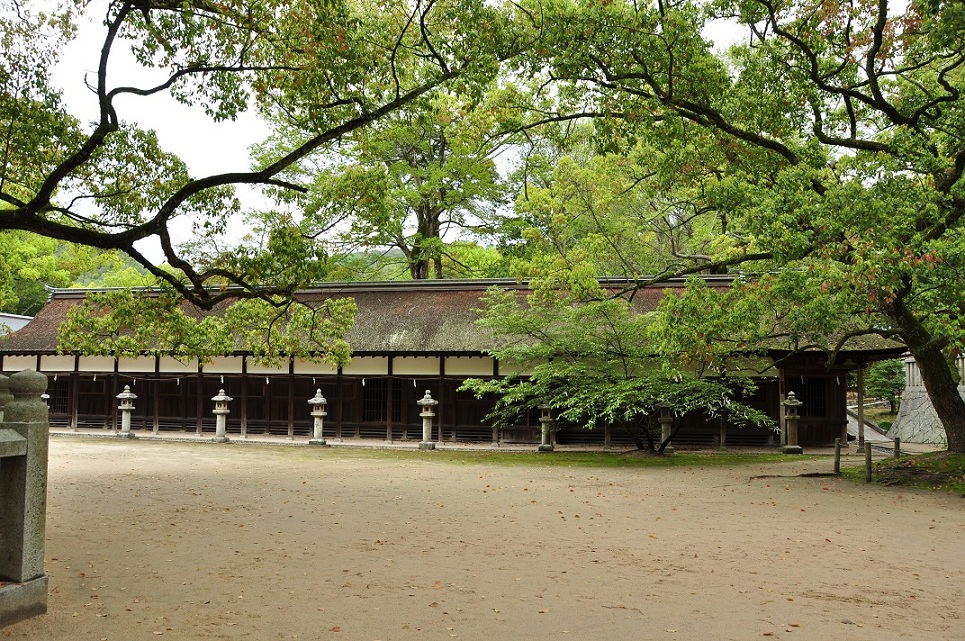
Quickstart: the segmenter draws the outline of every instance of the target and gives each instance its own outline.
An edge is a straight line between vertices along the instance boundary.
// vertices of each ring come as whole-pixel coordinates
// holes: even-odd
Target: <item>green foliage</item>
[[[545,83],[542,99],[554,104],[534,114],[534,122],[556,122],[572,117],[594,116],[596,149],[630,156],[637,149],[659,150],[646,158],[655,194],[667,202],[686,201],[691,219],[703,218],[708,240],[699,252],[675,252],[669,274],[742,269],[757,306],[742,309],[749,332],[773,334],[791,347],[813,345],[833,351],[852,337],[867,334],[899,339],[909,346],[933,395],[954,400],[939,405],[951,449],[965,452],[965,402],[960,402],[945,360],[965,343],[965,293],[960,286],[965,254],[965,132],[962,103],[965,10],[955,2],[909,3],[900,7],[870,2],[816,5],[797,0],[777,6],[761,0],[721,0],[714,2],[643,3],[615,0],[610,2],[572,1],[523,3],[525,8],[542,10],[544,36],[525,58],[525,72]],[[697,362],[709,361],[710,336],[727,336],[726,328],[740,328],[740,319],[713,312],[706,315],[690,314],[691,328],[668,328],[669,336]],[[718,51],[702,36],[707,22],[726,17],[747,34],[727,51]],[[559,211],[560,198],[535,203],[547,212]],[[708,302],[706,293],[695,291],[694,311]],[[803,303],[800,314],[784,303],[786,299]],[[609,218],[599,229],[614,228]]]
[[[547,404],[555,410],[559,421],[592,429],[608,423],[629,432],[638,446],[662,451],[656,412],[660,402],[668,402],[680,416],[694,411],[710,418],[725,415],[731,425],[771,425],[770,418],[739,401],[754,392],[753,381],[745,377],[707,376],[683,364],[660,358],[653,348],[653,318],[635,311],[627,299],[610,296],[596,285],[596,281],[571,281],[564,290],[555,283],[540,284],[524,303],[515,291],[490,290],[486,298],[485,314],[480,323],[491,330],[505,345],[492,353],[502,366],[526,376],[510,375],[498,380],[472,379],[463,385],[478,396],[494,395],[498,398],[492,418],[497,424],[512,424],[522,412]]]
[[[351,298],[328,299],[312,304],[280,299],[275,301],[243,299],[227,306],[218,314],[200,315],[172,292],[153,290],[133,290],[126,288],[89,294],[83,303],[70,309],[57,337],[61,352],[125,356],[145,354],[161,354],[205,360],[237,351],[249,351],[259,362],[274,363],[294,357],[323,361],[333,366],[342,366],[350,360],[351,350],[344,337],[353,322],[356,306]]]
[[[448,251],[446,237],[485,225],[504,196],[493,157],[501,144],[499,90],[493,89],[486,101],[477,104],[472,97],[441,93],[417,100],[346,139],[337,151],[310,157],[288,173],[294,179],[311,181],[311,188],[304,196],[278,193],[304,213],[301,224],[305,236],[318,239],[328,254],[343,255],[388,248],[401,251],[412,279],[443,278]],[[261,148],[265,162],[288,151],[294,133],[285,126],[282,136]]]
[[[783,349],[789,351],[822,350],[832,361],[836,352],[854,337],[879,331],[880,316],[866,313],[846,291],[829,289],[823,275],[815,271],[787,269],[776,273],[744,276],[725,286],[710,286],[703,279],[691,278],[682,294],[670,293],[661,301],[654,323],[655,346],[661,354],[678,356],[700,371],[725,366],[729,356],[736,353],[761,354],[767,349]]]
[[[61,242],[27,232],[9,231],[0,233],[0,311],[17,314],[34,315],[43,307],[48,297],[47,287],[60,288],[78,285],[88,286],[127,285],[146,285],[153,282],[153,278],[146,278],[144,274],[131,268],[122,281],[118,279],[126,262],[115,252],[100,251],[93,248]]]
[[[899,486],[940,491],[965,496],[965,456],[958,454],[940,452],[886,459],[875,464],[872,471],[872,481],[879,484],[891,486]],[[865,482],[865,469],[861,467],[842,468],[842,476],[857,482]]]
[[[98,116],[84,124],[71,115],[49,77],[88,3],[47,1],[40,9],[19,0],[0,0],[0,132],[0,230],[17,230],[100,249],[124,251],[156,279],[200,307],[210,309],[232,298],[290,297],[295,288],[328,275],[327,247],[315,247],[320,228],[313,213],[285,211],[293,197],[313,191],[316,176],[299,171],[302,160],[337,157],[339,145],[350,140],[357,151],[376,158],[387,145],[424,149],[419,126],[406,135],[395,125],[360,133],[406,108],[421,127],[440,129],[450,115],[479,133],[493,132],[494,109],[481,118],[474,110],[504,60],[516,54],[527,42],[518,10],[514,6],[465,0],[362,2],[323,0],[233,0],[229,2],[111,2],[99,19],[102,38],[92,53],[99,56],[97,68],[85,78]],[[140,109],[161,93],[204,110],[213,121],[233,120],[244,111],[258,110],[280,126],[286,144],[263,156],[252,170],[193,177],[180,159],[164,150],[155,133],[136,126]],[[432,190],[448,192],[436,204],[462,213],[483,195],[458,195],[491,182],[492,162],[485,160],[458,168],[424,166],[412,174],[426,189],[408,187],[380,195],[408,203]],[[248,185],[277,191],[283,209],[261,217],[260,239],[253,248],[233,248],[224,235],[242,214],[233,186]],[[143,70],[131,85],[113,85],[114,59],[128,47]],[[429,261],[441,258],[438,229],[416,229],[409,248]],[[381,238],[400,231],[383,208],[376,207],[370,235]],[[373,186],[391,185],[403,165],[396,164],[370,176]],[[146,239],[161,247],[166,265],[158,265],[140,252]],[[477,142],[466,137],[446,136],[456,159]],[[171,232],[178,219],[190,221],[192,239],[181,245]]]
[[[890,402],[893,412],[905,386],[905,364],[900,359],[891,359],[875,363],[868,367],[864,376],[865,387],[867,395],[878,398],[886,399]]]
[[[507,261],[497,249],[483,246],[471,241],[455,241],[447,245],[442,260],[444,274],[450,277],[461,278],[500,278],[509,276]]]
[[[574,132],[563,148],[552,147],[539,158],[528,156],[525,181],[515,205],[516,221],[502,230],[516,233],[525,244],[525,251],[518,251],[513,271],[522,277],[537,273],[553,263],[571,265],[581,262],[591,264],[599,276],[650,276],[691,271],[694,266],[709,265],[713,254],[721,250],[720,243],[727,221],[725,212],[708,208],[699,197],[699,177],[712,170],[702,166],[693,136],[685,145],[654,147],[641,140],[625,153],[593,155],[582,141],[594,132],[582,127]]]

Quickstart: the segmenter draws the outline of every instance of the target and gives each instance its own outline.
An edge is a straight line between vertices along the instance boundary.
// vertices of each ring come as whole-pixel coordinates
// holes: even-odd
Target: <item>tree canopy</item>
[[[99,114],[91,124],[74,118],[49,80],[49,71],[75,24],[75,6],[67,2],[45,13],[18,0],[1,0],[0,110],[4,140],[0,162],[0,227],[127,253],[162,283],[204,309],[236,297],[263,298],[281,310],[295,290],[331,273],[330,251],[314,237],[334,232],[327,210],[362,203],[369,222],[348,232],[363,242],[396,244],[420,274],[442,257],[435,230],[400,223],[397,212],[445,205],[451,221],[466,221],[478,199],[491,197],[491,166],[431,162],[399,164],[399,148],[422,149],[443,129],[452,148],[486,149],[485,141],[512,132],[532,145],[517,150],[525,168],[513,218],[500,223],[499,238],[516,259],[517,273],[538,274],[592,267],[597,272],[620,270],[641,282],[693,273],[739,271],[746,305],[732,305],[694,287],[684,302],[664,308],[682,319],[664,339],[699,360],[709,337],[728,327],[772,334],[779,309],[779,332],[791,347],[870,334],[901,340],[914,356],[953,451],[965,452],[965,408],[948,363],[965,344],[965,292],[962,288],[965,148],[962,90],[965,71],[965,6],[956,1],[675,0],[648,3],[625,0],[523,0],[504,4],[463,0],[233,0],[114,0],[106,7],[100,63],[88,80]],[[248,171],[196,177],[153,134],[128,124],[124,112],[163,91],[203,108],[217,121],[254,107],[281,127],[281,139]],[[241,208],[231,187],[260,184],[280,196],[277,208],[259,212],[258,242],[226,248],[220,235]],[[163,79],[141,86],[113,86],[110,71],[116,47],[131,47],[142,66],[163,72]],[[482,127],[451,129],[496,96],[501,116]],[[194,242],[179,248],[170,227],[180,216],[194,220]],[[723,24],[742,36],[726,49],[709,41],[710,27]],[[145,259],[137,243],[152,237],[160,243],[167,268]],[[465,200],[438,200],[440,186]],[[512,85],[527,88],[517,94],[491,93]],[[432,186],[434,202],[415,183]],[[692,313],[700,304],[721,313]]]
[[[965,409],[946,361],[964,342],[962,278],[965,150],[961,90],[965,65],[965,8],[960,3],[931,1],[892,5],[886,1],[849,3],[754,0],[640,3],[559,1],[523,4],[541,12],[544,37],[528,59],[527,73],[543,78],[555,111],[533,113],[534,123],[595,116],[599,149],[624,154],[641,147],[660,150],[654,179],[665,179],[664,193],[689,193],[703,215],[725,223],[705,259],[672,268],[675,274],[722,268],[773,276],[746,279],[745,294],[755,289],[765,302],[781,292],[808,306],[813,332],[822,327],[842,342],[861,333],[901,339],[918,361],[926,388],[946,429],[950,450],[965,451]],[[724,19],[745,35],[726,51],[715,48],[704,33],[710,21]],[[739,318],[746,327],[765,326],[771,307],[762,304],[762,315]],[[713,314],[691,316],[696,337],[701,323],[722,320]],[[681,349],[699,349],[703,343],[681,343]]]
[[[495,160],[506,141],[501,105],[504,95],[513,91],[490,87],[483,98],[442,92],[418,99],[367,127],[346,135],[338,149],[310,156],[288,173],[310,184],[306,193],[278,193],[302,214],[301,229],[335,257],[362,250],[397,250],[402,256],[404,269],[412,279],[439,278],[444,276],[443,265],[450,253],[446,246],[491,223],[506,191],[498,174]],[[284,153],[290,144],[287,139],[275,140],[261,147],[267,155]]]
[[[611,296],[589,272],[575,272],[565,281],[544,278],[524,302],[515,291],[490,290],[482,322],[505,346],[492,352],[504,369],[527,373],[523,377],[513,373],[498,379],[471,379],[463,385],[478,395],[494,394],[498,399],[491,418],[498,424],[513,424],[521,412],[547,405],[555,411],[557,420],[590,429],[611,425],[626,432],[638,447],[662,452],[670,439],[661,440],[657,414],[661,403],[669,403],[678,418],[694,411],[710,418],[726,415],[729,424],[739,427],[749,425],[775,427],[767,415],[741,401],[751,396],[756,386],[749,377],[722,377],[723,361],[714,368],[696,367],[660,347],[659,327],[653,315],[638,312],[626,298]]]
[[[100,56],[96,72],[86,79],[98,114],[93,123],[78,122],[51,83],[50,72],[76,25],[78,6],[71,2],[53,3],[47,11],[16,0],[3,0],[0,38],[6,54],[0,64],[0,108],[5,142],[0,164],[0,230],[20,230],[103,249],[123,250],[160,281],[200,307],[210,308],[225,298],[282,296],[323,277],[327,265],[305,236],[288,232],[286,216],[277,216],[268,233],[283,236],[272,248],[292,250],[291,262],[301,262],[300,269],[282,271],[266,268],[266,260],[247,248],[225,248],[218,241],[240,206],[232,187],[252,185],[303,193],[309,186],[286,179],[284,172],[303,159],[443,87],[466,92],[495,75],[499,63],[519,49],[508,13],[490,4],[457,0],[376,3],[344,0],[248,0],[220,3],[203,0],[114,0],[107,3]],[[285,153],[247,171],[193,177],[180,159],[165,151],[154,133],[129,124],[143,102],[162,92],[205,110],[213,120],[231,120],[247,108],[283,117],[299,138]],[[140,86],[112,85],[112,65],[119,48],[130,48],[144,69],[161,73],[161,79]],[[170,228],[178,217],[192,220],[194,243],[180,247]],[[157,240],[169,269],[144,257],[140,241]]]

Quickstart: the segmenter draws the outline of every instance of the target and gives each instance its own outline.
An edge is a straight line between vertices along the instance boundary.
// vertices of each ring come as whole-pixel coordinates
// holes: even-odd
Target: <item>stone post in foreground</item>
[[[47,612],[48,577],[44,567],[48,446],[48,408],[41,398],[47,387],[47,377],[32,370],[25,370],[9,377],[9,388],[14,398],[4,407],[4,420],[0,427],[0,627]]]

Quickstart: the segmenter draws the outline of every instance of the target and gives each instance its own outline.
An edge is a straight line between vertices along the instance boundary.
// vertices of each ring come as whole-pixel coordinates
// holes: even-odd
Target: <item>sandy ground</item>
[[[437,462],[429,452],[416,459],[387,460],[356,449],[113,441],[59,438],[51,440],[47,562],[50,579],[49,614],[2,629],[2,638],[36,640],[249,639],[418,640],[708,640],[771,637],[830,640],[965,639],[965,498],[890,488],[859,486],[834,478],[800,478],[797,472],[829,472],[829,459],[802,458],[799,462],[722,468],[624,469],[483,466]]]

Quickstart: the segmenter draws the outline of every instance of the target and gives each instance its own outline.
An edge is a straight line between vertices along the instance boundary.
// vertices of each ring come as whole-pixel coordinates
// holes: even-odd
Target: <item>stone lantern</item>
[[[121,412],[121,430],[117,435],[118,437],[132,439],[136,437],[131,431],[131,415],[134,409],[133,401],[139,398],[130,389],[130,385],[125,385],[124,390],[116,396],[119,402],[118,410]]]
[[[668,440],[672,432],[672,423],[674,419],[674,413],[671,404],[665,401],[662,401],[656,404],[659,411],[658,421],[661,427],[661,443],[667,441],[667,445],[663,449],[663,454],[672,454],[676,450]]]
[[[310,413],[314,420],[313,432],[313,436],[309,441],[309,445],[319,445],[323,446],[327,445],[323,435],[323,421],[327,413],[325,409],[328,401],[323,397],[320,389],[317,389],[316,395],[307,401],[311,408]]]
[[[554,451],[554,446],[551,439],[554,420],[552,414],[552,407],[548,404],[542,404],[539,406],[540,416],[538,420],[541,426],[541,443],[538,448],[538,452],[550,452]]]
[[[431,450],[435,449],[435,444],[432,440],[432,420],[435,415],[433,411],[434,406],[438,405],[438,401],[432,398],[429,390],[426,389],[425,396],[416,402],[422,409],[420,415],[423,419],[423,439],[417,447],[421,450]]]
[[[216,434],[210,441],[220,443],[226,443],[230,440],[226,435],[226,417],[229,413],[228,404],[233,399],[225,394],[225,392],[222,388],[217,395],[211,399],[216,404],[212,412],[216,417]]]
[[[782,447],[782,452],[788,454],[803,454],[803,449],[798,443],[798,423],[800,416],[799,411],[803,403],[797,399],[794,391],[789,391],[786,399],[783,403],[784,409],[784,416],[787,433],[787,443]]]

